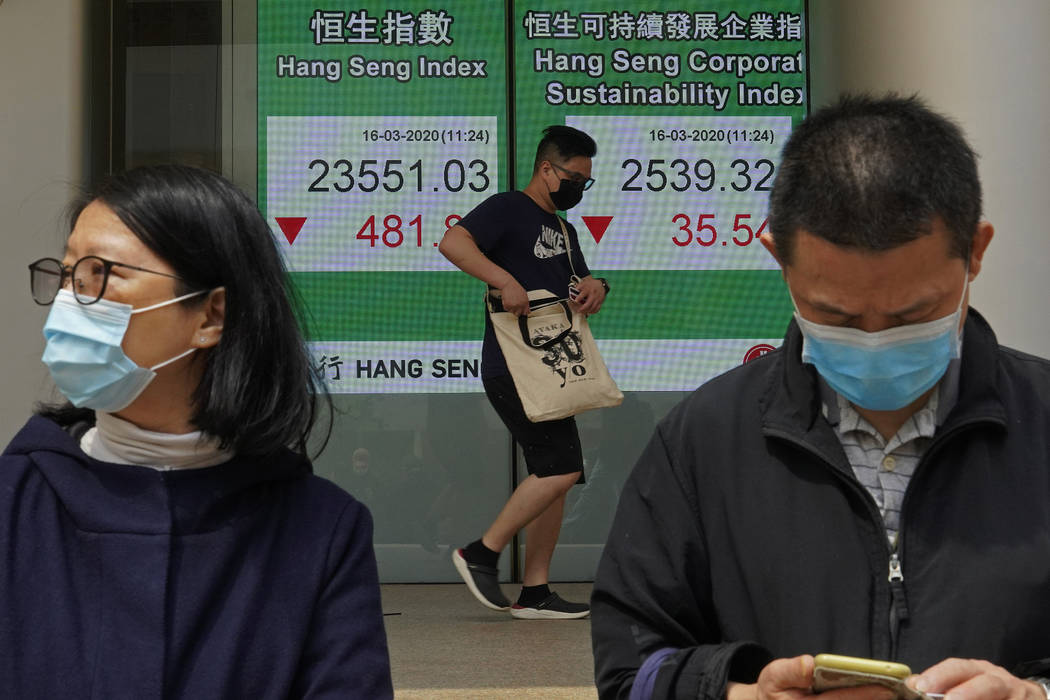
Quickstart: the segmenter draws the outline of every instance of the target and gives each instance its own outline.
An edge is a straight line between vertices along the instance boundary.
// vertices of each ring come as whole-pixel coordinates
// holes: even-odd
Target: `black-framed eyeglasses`
[[[77,301],[81,304],[88,305],[97,302],[105,292],[110,272],[113,267],[120,267],[160,275],[179,280],[178,276],[106,259],[96,256],[85,256],[75,262],[72,266],[63,264],[60,260],[48,257],[42,258],[29,265],[32,299],[39,305],[50,305],[64,285],[67,278],[72,279],[72,291]]]
[[[595,180],[592,178],[586,177],[580,173],[563,167],[555,163],[548,161],[554,167],[569,175],[572,180],[577,183],[582,183],[583,190],[588,190],[594,184]]]

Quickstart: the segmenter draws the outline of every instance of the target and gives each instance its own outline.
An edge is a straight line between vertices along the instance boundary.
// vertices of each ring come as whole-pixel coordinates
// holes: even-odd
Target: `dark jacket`
[[[671,647],[653,683],[652,698],[724,698],[727,679],[753,683],[760,668],[771,659],[824,652],[902,661],[918,672],[948,657],[980,657],[1027,676],[1050,669],[1050,362],[1000,347],[987,323],[972,309],[966,321],[958,400],[917,467],[903,503],[898,551],[904,580],[889,582],[890,550],[876,503],[855,478],[833,429],[823,417],[814,369],[800,363],[801,335],[793,321],[781,349],[711,380],[685,400],[663,420],[626,484],[596,578],[592,601],[592,630],[597,684],[602,698],[627,698],[638,669],[653,652]]]
[[[163,472],[141,467],[104,463],[86,456],[68,433],[49,419],[32,417],[0,459],[0,698],[360,698],[369,700],[393,696],[369,514],[365,507],[333,484],[312,475],[308,461],[286,450],[264,459],[235,458],[226,464],[202,469]]]

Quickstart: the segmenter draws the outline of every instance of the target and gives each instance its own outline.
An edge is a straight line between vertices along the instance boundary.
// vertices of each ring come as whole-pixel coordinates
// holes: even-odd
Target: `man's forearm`
[[[501,289],[511,282],[515,281],[512,275],[503,268],[490,260],[481,251],[467,231],[457,226],[448,230],[439,245],[439,251],[454,265],[466,273],[486,283],[492,287]]]

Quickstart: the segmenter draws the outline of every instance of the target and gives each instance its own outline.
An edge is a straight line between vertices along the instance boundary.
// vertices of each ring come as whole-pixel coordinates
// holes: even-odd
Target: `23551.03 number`
[[[334,190],[340,193],[347,193],[355,190],[366,193],[374,192],[382,187],[386,192],[395,193],[405,189],[421,193],[431,185],[433,191],[460,192],[466,187],[475,192],[485,192],[494,183],[488,174],[489,164],[481,159],[474,159],[467,162],[456,158],[445,160],[441,165],[441,178],[429,183],[429,178],[424,177],[425,162],[420,158],[407,165],[401,159],[362,159],[357,162],[357,169],[349,159],[338,159],[331,163],[321,157],[310,161],[308,168],[315,177],[306,190],[312,193],[325,193]]]

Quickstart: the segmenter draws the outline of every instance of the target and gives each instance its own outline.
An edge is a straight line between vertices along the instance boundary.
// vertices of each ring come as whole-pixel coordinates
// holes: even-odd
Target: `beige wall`
[[[935,108],[956,118],[980,156],[979,168],[984,186],[984,214],[996,229],[996,235],[986,254],[984,268],[971,289],[971,304],[989,319],[1002,343],[1050,358],[1050,314],[1046,310],[1050,293],[1050,238],[1043,206],[1050,183],[1050,26],[1050,2],[1044,0],[810,0],[810,71],[813,107],[825,103],[841,90],[918,92]]]
[[[84,74],[86,70],[84,8],[89,0],[4,0],[0,6],[0,131],[0,238],[4,250],[0,258],[0,302],[3,306],[0,412],[0,444],[5,444],[29,416],[33,402],[50,396],[46,370],[39,360],[43,347],[41,329],[47,310],[32,303],[28,293],[28,263],[40,257],[61,255],[65,226],[62,214],[75,186],[84,181],[86,132]]]
[[[1050,3],[1045,0],[1012,0],[998,4],[980,0],[810,0],[812,103],[820,105],[842,89],[919,91],[933,106],[956,117],[980,153],[986,193],[985,212],[998,230],[972,294],[973,303],[989,317],[1004,343],[1050,357],[1050,314],[1046,313],[1050,240],[1041,207],[1050,178],[1050,26]],[[24,421],[34,401],[49,395],[46,371],[38,360],[44,344],[39,331],[47,313],[28,299],[26,263],[38,257],[60,253],[65,227],[61,212],[86,171],[86,34],[84,9],[91,0],[4,0],[0,5],[0,171],[0,232],[4,249],[0,261],[0,298],[3,308],[2,401],[0,405],[0,444],[5,443]]]

